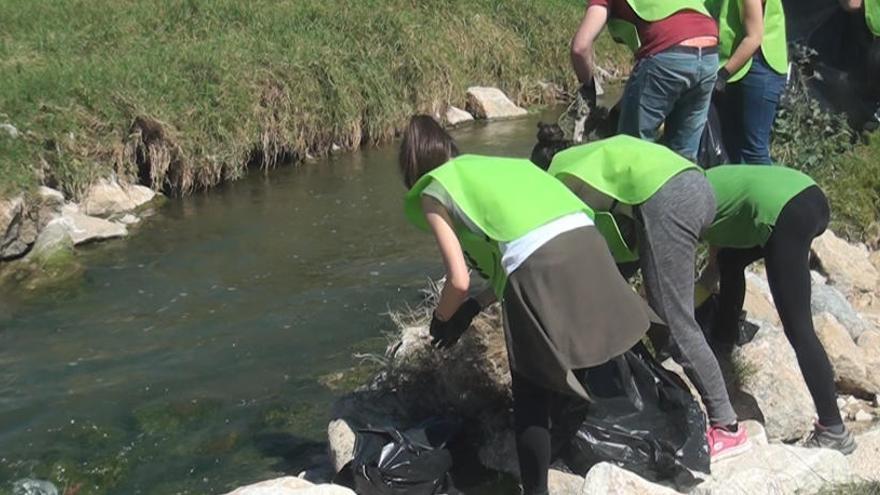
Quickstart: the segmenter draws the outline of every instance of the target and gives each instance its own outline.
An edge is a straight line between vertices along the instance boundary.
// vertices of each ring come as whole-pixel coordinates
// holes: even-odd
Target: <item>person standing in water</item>
[[[405,214],[413,224],[434,234],[446,271],[446,280],[430,324],[430,334],[437,348],[452,347],[482,308],[496,299],[502,300],[505,336],[512,378],[514,429],[524,495],[548,494],[547,476],[551,460],[550,407],[556,393],[589,399],[588,394],[575,375],[576,370],[600,365],[628,350],[644,336],[650,325],[652,313],[617,271],[605,241],[592,222],[590,209],[555,179],[534,167],[528,160],[459,154],[454,140],[429,116],[413,116],[405,130],[398,163],[408,192],[405,197]],[[469,299],[470,279],[468,263],[489,280],[491,290]]]
[[[738,427],[736,414],[731,404],[720,367],[694,315],[694,272],[697,245],[701,235],[714,219],[715,201],[713,191],[702,170],[693,163],[662,146],[622,135],[559,151],[565,144],[539,142],[532,156],[536,164],[560,180],[583,201],[600,215],[616,217],[613,223],[635,225],[637,250],[617,257],[618,263],[639,260],[650,307],[668,324],[672,338],[672,354],[697,388],[708,413],[709,427],[707,436],[712,461],[743,453],[751,447],[746,431]]]
[[[594,81],[593,54],[594,43],[606,23],[614,40],[625,44],[635,53],[636,63],[627,82],[620,106],[619,132],[650,141],[656,141],[661,127],[665,121],[664,144],[691,161],[696,160],[701,135],[706,122],[718,65],[718,27],[701,0],[590,0],[580,26],[571,42],[571,62],[582,85],[581,92],[585,99],[595,104],[596,94]]]
[[[836,393],[833,370],[823,346],[816,335],[812,319],[811,300],[810,252],[812,240],[826,230],[830,216],[829,205],[823,192],[810,177],[796,170],[780,166],[757,167],[746,165],[723,165],[707,170],[707,178],[715,193],[717,208],[714,220],[703,236],[712,247],[719,248],[717,262],[720,273],[719,307],[713,330],[713,339],[726,351],[732,350],[737,334],[737,327],[745,296],[745,268],[757,260],[764,259],[770,290],[786,335],[795,352],[802,373],[818,413],[818,421],[806,444],[811,447],[831,448],[849,454],[857,448],[852,435],[845,427],[836,404]]]
[[[716,97],[722,119],[722,135],[731,163],[762,164],[771,164],[770,149],[770,136],[780,99],[786,84],[788,69],[788,58],[785,16],[781,0],[706,0],[706,6],[719,23],[720,42],[719,47],[720,65],[716,85]]]

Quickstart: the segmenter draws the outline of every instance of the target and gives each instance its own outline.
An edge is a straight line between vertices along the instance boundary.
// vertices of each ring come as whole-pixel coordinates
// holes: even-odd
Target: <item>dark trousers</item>
[[[843,424],[836,403],[836,392],[832,367],[825,351],[815,332],[811,310],[810,246],[814,238],[824,232],[829,222],[829,208],[826,197],[816,185],[796,195],[782,210],[772,234],[764,246],[747,249],[721,249],[717,259],[721,276],[719,300],[720,304],[715,339],[730,346],[736,338],[736,327],[745,296],[745,268],[756,260],[764,258],[770,289],[786,336],[794,350],[802,373],[817,410],[820,424],[830,426]]]
[[[722,134],[731,164],[772,164],[770,153],[770,136],[778,105],[786,83],[786,76],[779,74],[769,67],[759,51],[753,58],[752,65],[748,73],[743,79],[728,85],[723,95],[719,97],[718,101],[722,119]]]

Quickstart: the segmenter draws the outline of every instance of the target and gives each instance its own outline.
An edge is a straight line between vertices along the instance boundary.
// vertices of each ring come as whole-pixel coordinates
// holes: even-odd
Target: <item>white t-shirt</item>
[[[529,256],[549,241],[561,234],[578,228],[592,226],[594,222],[583,212],[577,212],[558,218],[532,230],[520,237],[509,242],[499,242],[499,246],[502,256],[501,264],[505,272],[509,277]],[[459,222],[470,231],[483,236],[487,235],[473,223],[464,213],[441,184],[434,180],[422,191],[422,195],[427,195],[435,199],[447,209],[454,222]]]

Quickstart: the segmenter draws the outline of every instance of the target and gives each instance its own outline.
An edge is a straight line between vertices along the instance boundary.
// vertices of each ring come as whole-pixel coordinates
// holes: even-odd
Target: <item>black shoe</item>
[[[846,455],[848,455],[855,451],[857,446],[854,437],[851,432],[845,429],[842,433],[833,433],[823,426],[816,424],[814,431],[809,436],[804,443],[804,446],[810,448],[824,448],[836,450]]]

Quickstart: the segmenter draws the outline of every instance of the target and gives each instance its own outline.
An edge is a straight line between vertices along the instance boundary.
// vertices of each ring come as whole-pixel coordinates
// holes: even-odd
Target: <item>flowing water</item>
[[[252,176],[212,192],[166,203],[129,238],[86,247],[78,253],[86,269],[82,278],[57,290],[37,294],[0,293],[0,493],[11,492],[12,481],[25,477],[51,479],[71,492],[127,494],[219,493],[239,485],[306,469],[325,451],[325,430],[331,402],[341,393],[337,372],[355,367],[354,353],[381,352],[387,342],[382,332],[392,330],[386,311],[417,301],[427,276],[438,276],[442,271],[431,238],[406,224],[400,207],[404,189],[395,169],[396,150],[391,146],[335,156],[323,161]],[[464,152],[527,157],[533,143],[538,115],[523,120],[474,125],[455,133]]]

